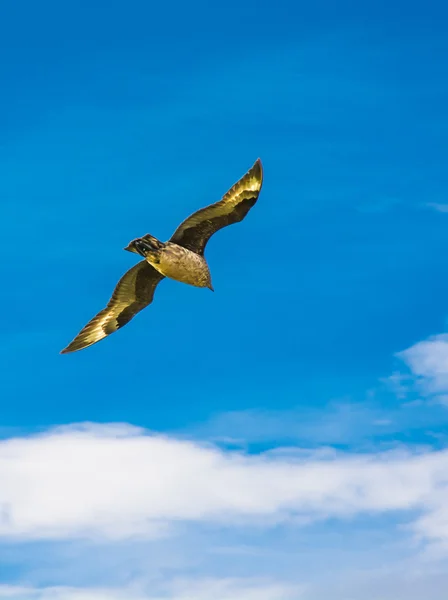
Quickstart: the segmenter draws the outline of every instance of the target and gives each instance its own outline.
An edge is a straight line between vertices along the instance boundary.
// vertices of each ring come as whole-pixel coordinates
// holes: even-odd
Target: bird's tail
[[[124,249],[130,252],[136,253],[141,255],[145,257],[148,253],[153,252],[159,250],[164,247],[165,244],[150,234],[147,234],[139,238],[132,240]]]

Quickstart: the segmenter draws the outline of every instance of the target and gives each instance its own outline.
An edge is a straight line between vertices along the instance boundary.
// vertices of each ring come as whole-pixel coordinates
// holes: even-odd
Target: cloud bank
[[[301,523],[324,519],[401,511],[419,535],[429,540],[448,539],[448,450],[422,451],[398,450],[375,454],[351,454],[294,450],[252,455],[151,433],[128,425],[85,425],[51,430],[43,434],[0,441],[0,537],[18,539],[108,538],[151,537],[175,533],[176,524],[183,522],[204,522],[226,526],[239,525],[259,527],[286,522]]]

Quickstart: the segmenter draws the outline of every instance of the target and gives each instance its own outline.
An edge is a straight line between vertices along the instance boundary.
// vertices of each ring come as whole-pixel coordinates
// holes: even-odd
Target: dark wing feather
[[[111,298],[106,307],[102,310],[87,324],[67,347],[61,351],[61,354],[77,351],[96,343],[125,325],[140,311],[152,302],[156,286],[164,277],[149,264],[145,261],[141,261],[125,273],[116,286]]]
[[[225,194],[221,200],[194,213],[181,223],[171,238],[170,241],[202,255],[209,239],[215,232],[224,227],[240,221],[244,218],[250,209],[257,201],[262,184],[263,174],[261,162],[259,158],[247,173]]]

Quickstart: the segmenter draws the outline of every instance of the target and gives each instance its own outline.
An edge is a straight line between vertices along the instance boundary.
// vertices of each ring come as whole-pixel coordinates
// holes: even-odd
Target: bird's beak
[[[210,283],[208,287],[208,289],[209,289],[214,292],[214,289],[211,283]]]
[[[131,242],[123,249],[130,252],[139,254],[139,253],[136,248],[134,243],[133,241]]]

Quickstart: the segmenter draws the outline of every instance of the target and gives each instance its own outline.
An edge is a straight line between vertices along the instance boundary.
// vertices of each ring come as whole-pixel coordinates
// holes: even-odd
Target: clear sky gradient
[[[328,600],[390,600],[406,589],[407,600],[443,600],[436,590],[446,586],[448,471],[448,343],[447,339],[448,171],[448,10],[443,2],[204,2],[182,3],[6,0],[0,7],[0,202],[2,305],[0,399],[0,597],[28,600]],[[63,357],[58,353],[107,301],[118,279],[137,259],[122,249],[130,240],[147,232],[165,240],[189,213],[220,198],[259,156],[263,161],[265,181],[259,200],[244,222],[217,233],[206,248],[216,293],[164,280],[156,291],[154,303],[116,334],[84,351]]]

